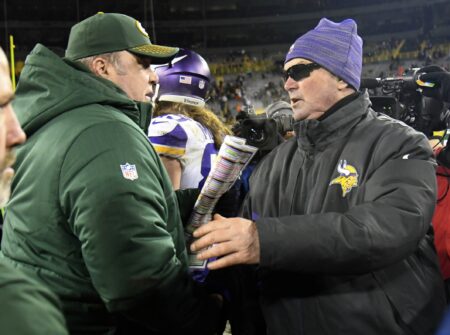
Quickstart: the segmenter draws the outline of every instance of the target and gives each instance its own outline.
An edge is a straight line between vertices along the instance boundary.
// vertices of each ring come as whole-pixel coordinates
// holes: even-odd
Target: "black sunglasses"
[[[310,73],[316,69],[322,68],[319,64],[315,63],[310,63],[308,64],[298,64],[291,66],[288,70],[283,72],[284,82],[285,80],[286,82],[289,77],[296,81],[299,81],[306,78],[310,76]]]

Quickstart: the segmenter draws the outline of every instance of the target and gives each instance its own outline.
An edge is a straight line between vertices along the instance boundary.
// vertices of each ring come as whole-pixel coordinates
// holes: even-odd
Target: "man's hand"
[[[259,263],[260,258],[259,239],[255,222],[241,218],[224,218],[216,213],[213,220],[197,229],[193,234],[195,238],[199,238],[191,246],[191,250],[194,252],[201,250],[197,255],[198,260],[204,260],[213,257],[221,257],[215,261],[208,263],[208,268],[213,270],[239,264],[255,264]]]
[[[450,102],[450,73],[441,68],[437,66],[427,66],[419,70],[420,75],[419,79],[423,82],[429,82],[435,84],[434,88],[420,86],[422,89],[423,95],[425,96],[434,98],[444,102]]]

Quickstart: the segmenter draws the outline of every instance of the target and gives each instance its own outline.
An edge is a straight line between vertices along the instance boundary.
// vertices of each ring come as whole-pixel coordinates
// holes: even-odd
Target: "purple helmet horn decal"
[[[195,52],[187,49],[181,49],[171,63],[155,67],[155,71],[159,78],[159,83],[155,93],[154,99],[156,102],[161,101],[169,101],[183,103],[191,105],[203,107],[205,103],[205,99],[211,83],[212,79],[211,73],[208,65],[204,58]]]

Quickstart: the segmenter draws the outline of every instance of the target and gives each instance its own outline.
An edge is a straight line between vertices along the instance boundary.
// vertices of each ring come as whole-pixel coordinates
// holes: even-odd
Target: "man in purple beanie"
[[[285,62],[285,86],[294,112],[296,137],[285,142],[268,154],[255,170],[250,180],[250,191],[244,205],[242,218],[225,218],[217,216],[193,234],[199,238],[193,246],[200,259],[220,257],[209,265],[211,270],[238,264],[257,264],[259,294],[268,334],[342,335],[355,334],[434,334],[445,306],[443,287],[433,243],[431,222],[436,196],[433,154],[425,136],[402,123],[373,111],[367,92],[359,92],[362,58],[362,39],[358,36],[356,23],[351,18],[338,23],[323,18],[316,27],[298,38],[288,51]]]

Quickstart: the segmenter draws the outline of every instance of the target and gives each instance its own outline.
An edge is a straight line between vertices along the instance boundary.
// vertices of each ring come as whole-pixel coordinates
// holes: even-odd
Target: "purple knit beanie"
[[[360,82],[362,66],[362,40],[357,33],[357,25],[355,21],[350,18],[338,23],[322,18],[316,27],[298,38],[290,48],[286,56],[285,63],[295,58],[304,58],[314,62],[322,66],[333,74],[342,79],[353,87],[358,90],[360,86]]]

